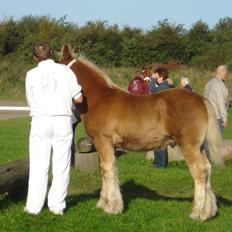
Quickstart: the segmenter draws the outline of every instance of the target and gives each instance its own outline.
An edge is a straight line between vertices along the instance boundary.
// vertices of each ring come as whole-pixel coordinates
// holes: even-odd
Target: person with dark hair
[[[36,61],[37,60],[41,60],[39,61],[45,60],[51,58],[52,54],[52,50],[49,44],[45,41],[42,41],[35,43],[32,49],[32,53]]]
[[[163,68],[157,68],[152,75],[152,76],[149,87],[151,92],[156,92],[162,90],[171,88],[167,80],[169,76],[169,74],[167,70]]]
[[[151,81],[150,84],[150,89],[151,93],[157,92],[160,91],[171,88],[167,81],[169,74],[167,70],[163,68],[157,68],[152,75]],[[165,148],[158,150],[154,151],[155,156],[154,165],[155,167],[160,168],[166,168],[168,163],[168,153],[167,148]]]
[[[75,157],[76,151],[75,136],[75,132],[78,125],[78,123],[82,122],[81,121],[81,118],[80,113],[77,106],[73,102],[72,109],[72,124],[73,136],[71,148],[71,166],[74,167],[75,165]]]
[[[30,108],[30,116],[32,117],[29,144],[29,153],[30,161],[28,191],[26,205],[24,211],[30,214],[39,214],[43,207],[47,191],[48,176],[48,172],[50,164],[50,157],[52,152],[52,172],[53,176],[51,186],[48,193],[48,209],[55,214],[62,215],[66,205],[65,199],[67,194],[67,189],[69,181],[71,147],[73,134],[71,121],[72,113],[72,103],[78,104],[82,102],[81,86],[77,82],[75,74],[67,66],[55,63],[52,58],[52,50],[47,42],[42,41],[35,44],[32,50],[34,58],[38,63],[38,66],[32,69],[27,72],[25,85],[27,102]]]

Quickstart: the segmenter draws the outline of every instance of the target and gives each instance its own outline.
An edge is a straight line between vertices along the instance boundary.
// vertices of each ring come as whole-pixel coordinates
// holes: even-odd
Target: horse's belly
[[[114,141],[115,147],[116,147],[128,150],[133,150],[137,151],[144,150],[158,149],[164,147],[173,142],[172,140],[168,139],[168,137],[160,134],[158,136],[153,134],[154,135],[144,135],[140,134],[140,136],[125,136],[121,137],[119,136],[115,136],[116,139]]]

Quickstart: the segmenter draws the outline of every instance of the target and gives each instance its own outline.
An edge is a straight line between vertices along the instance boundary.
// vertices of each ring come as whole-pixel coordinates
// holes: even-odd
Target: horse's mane
[[[125,90],[116,85],[108,76],[106,73],[99,68],[92,62],[85,57],[85,56],[81,54],[78,57],[74,50],[70,45],[64,45],[61,52],[62,55],[60,56],[62,57],[66,60],[70,59],[71,60],[75,59],[82,64],[94,72],[105,82],[108,87],[113,88],[119,89],[123,91],[125,91]]]
[[[105,72],[100,69],[93,63],[87,59],[82,55],[81,55],[77,58],[76,58],[78,62],[82,63],[83,64],[96,73],[103,79],[104,79],[108,86],[112,88],[120,88],[117,85],[112,82],[112,81]]]

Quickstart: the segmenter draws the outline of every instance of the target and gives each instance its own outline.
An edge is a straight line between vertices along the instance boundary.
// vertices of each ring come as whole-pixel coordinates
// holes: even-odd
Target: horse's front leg
[[[99,155],[102,180],[102,188],[99,201],[98,200],[97,206],[98,208],[102,208],[105,212],[110,213],[121,213],[123,209],[123,202],[119,186],[119,183],[117,175],[116,164],[116,160],[114,152],[114,149],[111,143],[108,139],[100,137],[98,137],[98,138],[94,140],[95,145]]]

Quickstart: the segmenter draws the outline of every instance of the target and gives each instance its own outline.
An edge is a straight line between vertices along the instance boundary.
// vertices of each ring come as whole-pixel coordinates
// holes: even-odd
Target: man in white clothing
[[[24,210],[28,213],[33,214],[39,214],[43,207],[46,195],[51,152],[52,150],[52,173],[53,175],[51,187],[48,194],[48,204],[49,210],[56,214],[63,214],[63,211],[66,207],[65,198],[67,194],[67,190],[69,181],[70,163],[70,159],[72,139],[72,125],[71,121],[72,113],[72,103],[78,104],[82,102],[81,86],[77,82],[75,75],[69,68],[64,65],[55,63],[52,59],[52,51],[48,43],[42,41],[35,44],[33,48],[33,55],[38,64],[38,66],[28,71],[26,78],[26,95],[28,103],[30,107],[30,114],[32,118],[29,144],[30,164],[28,191],[26,206]]]

